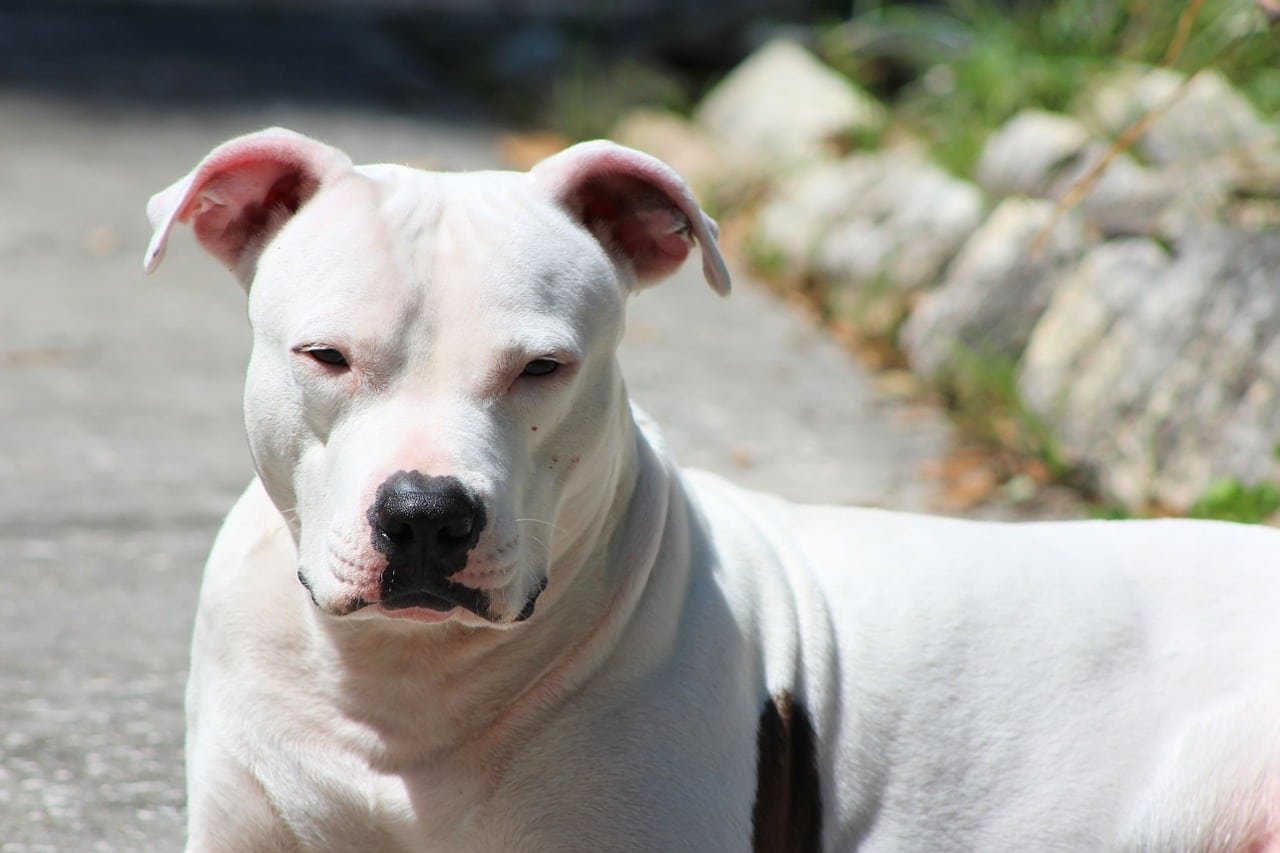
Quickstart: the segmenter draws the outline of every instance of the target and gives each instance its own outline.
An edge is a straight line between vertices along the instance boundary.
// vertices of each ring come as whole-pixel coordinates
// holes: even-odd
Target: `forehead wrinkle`
[[[435,232],[435,266],[417,283],[425,300],[421,319],[414,333],[424,345],[414,367],[414,374],[436,388],[489,388],[507,368],[503,347],[510,322],[502,305],[501,287],[495,288],[493,279],[500,269],[510,269],[501,238],[494,240],[495,236],[514,227],[503,220],[518,217],[508,199],[496,200],[467,193],[452,199],[444,198]]]
[[[475,330],[484,313],[478,311],[475,283],[481,280],[473,270],[476,255],[484,255],[478,237],[480,230],[471,213],[469,199],[451,199],[449,176],[424,172],[414,188],[414,202],[400,210],[398,248],[410,270],[414,307],[413,316],[407,320],[406,334],[419,344],[408,348],[413,357],[406,365],[408,382],[424,382],[438,389],[462,376],[475,374],[479,345],[485,336]]]
[[[421,303],[422,284],[431,278],[436,261],[436,243],[444,210],[430,173],[406,170],[413,180],[402,175],[399,181],[389,186],[383,183],[382,198],[378,213],[382,225],[381,234],[386,242],[387,253],[394,256],[417,305]]]
[[[430,383],[445,382],[445,372],[457,380],[486,377],[515,357],[534,358],[553,354],[584,355],[603,337],[619,336],[625,291],[608,256],[593,236],[574,222],[567,213],[512,179],[509,173],[489,173],[484,187],[452,181],[457,176],[435,175],[429,191],[435,199],[430,226],[416,242],[431,244],[432,249],[414,269],[414,288],[421,293],[422,309],[412,332],[421,342],[413,372]]]
[[[372,272],[374,280],[363,282],[364,300],[358,298],[346,300],[346,310],[353,320],[365,315],[360,332],[368,345],[381,341],[380,361],[386,363],[399,348],[398,341],[411,332],[411,328],[422,307],[422,293],[418,284],[429,271],[434,259],[433,234],[439,220],[441,206],[433,201],[428,173],[400,167],[388,167],[396,172],[397,181],[391,182],[379,180],[375,171],[371,182],[376,191],[375,234],[380,256],[389,259],[389,263]],[[393,309],[371,317],[362,309],[361,302],[378,302],[367,297],[371,291],[389,296],[391,301],[382,303]]]
[[[406,167],[387,165],[363,168],[379,187],[378,229],[386,257],[391,258],[396,277],[402,284],[403,294],[394,317],[390,318],[382,334],[388,341],[402,341],[410,337],[422,337],[429,334],[432,310],[429,286],[438,263],[438,239],[444,211],[439,184],[439,175]],[[418,352],[419,348],[392,344],[393,350],[406,354]],[[401,367],[415,372],[417,365],[401,359]],[[384,174],[392,176],[395,180],[380,180]]]

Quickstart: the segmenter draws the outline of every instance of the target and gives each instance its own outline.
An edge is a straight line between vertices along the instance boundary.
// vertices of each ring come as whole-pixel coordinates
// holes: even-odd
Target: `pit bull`
[[[650,156],[603,141],[575,145],[524,172],[434,173],[393,165],[356,166],[333,146],[278,128],[226,141],[147,206],[155,230],[144,264],[153,271],[180,222],[245,288],[254,340],[243,404],[257,477],[229,514],[212,550],[200,594],[187,696],[188,851],[871,851],[1048,850],[1255,851],[1280,849],[1280,531],[1182,520],[999,525],[867,509],[793,505],[675,465],[655,429],[629,402],[615,356],[630,294],[669,275],[698,247],[706,280],[723,295],[731,286],[715,228],[678,175]]]

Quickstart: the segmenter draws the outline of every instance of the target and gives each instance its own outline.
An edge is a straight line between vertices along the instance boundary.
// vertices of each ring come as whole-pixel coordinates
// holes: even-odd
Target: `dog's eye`
[[[523,375],[528,376],[544,376],[552,373],[561,365],[557,362],[548,358],[539,358],[528,363],[523,370]]]
[[[304,352],[313,359],[323,364],[335,367],[348,367],[348,362],[342,353],[335,349],[326,347],[306,348]]]

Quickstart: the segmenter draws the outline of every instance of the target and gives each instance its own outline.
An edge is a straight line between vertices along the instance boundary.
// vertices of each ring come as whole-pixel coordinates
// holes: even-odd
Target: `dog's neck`
[[[311,608],[310,617],[327,647],[321,650],[338,679],[332,683],[339,705],[368,730],[357,746],[378,760],[427,761],[449,750],[484,744],[499,750],[520,742],[521,734],[608,661],[650,583],[660,552],[665,552],[662,571],[680,572],[664,548],[671,517],[683,509],[679,478],[652,442],[656,439],[637,425],[629,405],[619,405],[609,472],[565,499],[595,508],[589,523],[570,533],[564,546],[556,549],[549,583],[531,619],[508,629],[468,627],[456,624],[426,625],[379,619],[352,620],[328,617]],[[405,685],[394,701],[371,686],[390,682]],[[375,706],[368,697],[381,697]]]

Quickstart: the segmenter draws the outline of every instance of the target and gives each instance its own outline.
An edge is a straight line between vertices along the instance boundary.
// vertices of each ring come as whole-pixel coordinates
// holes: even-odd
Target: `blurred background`
[[[357,162],[398,161],[433,169],[522,168],[575,140],[606,135],[670,161],[719,220],[736,281],[732,299],[715,299],[692,269],[635,299],[621,356],[632,393],[663,427],[679,459],[792,498],[1004,518],[1190,515],[1263,523],[1280,521],[1280,6],[1273,0],[939,0],[911,3],[816,0],[493,0],[294,0],[5,0],[0,3],[0,788],[0,851],[176,849],[183,835],[182,693],[200,566],[221,516],[252,474],[238,408],[249,343],[241,290],[181,233],[155,277],[142,277],[146,198],[185,173],[220,140],[281,123],[346,149]]]

